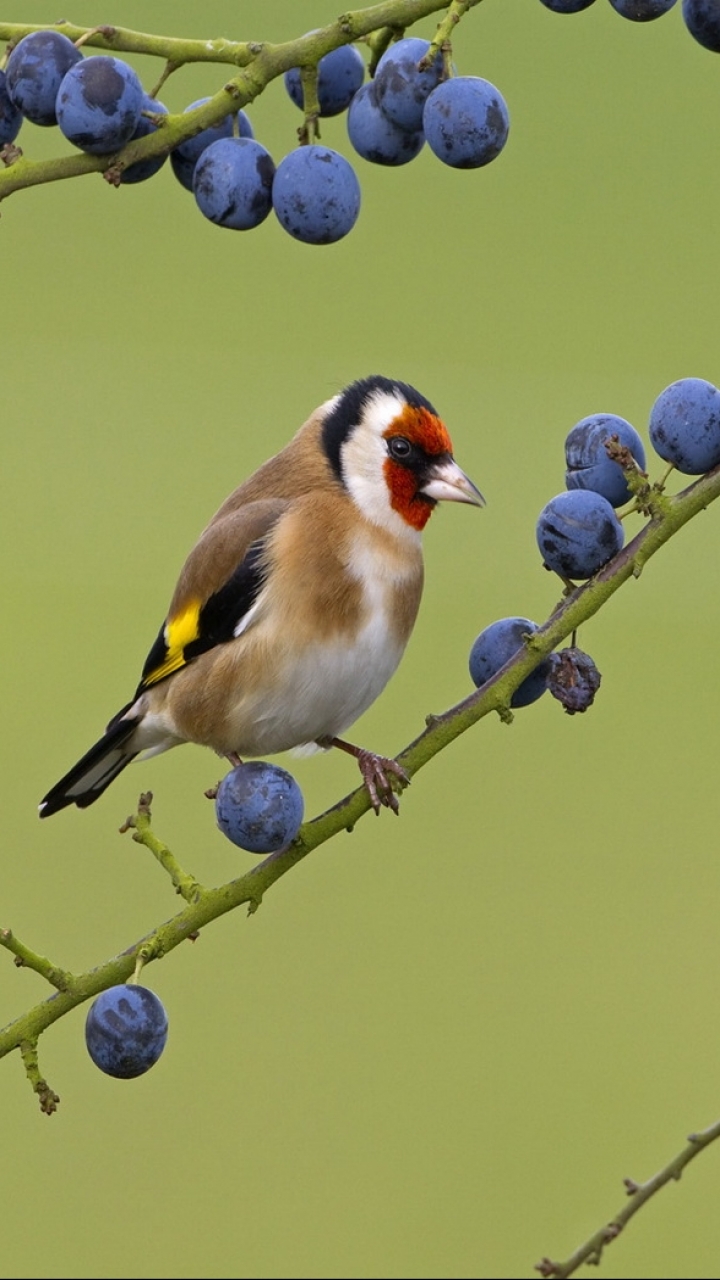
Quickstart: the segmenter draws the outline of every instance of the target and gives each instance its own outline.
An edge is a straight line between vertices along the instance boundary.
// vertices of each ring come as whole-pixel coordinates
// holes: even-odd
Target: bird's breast
[[[256,757],[292,749],[322,737],[341,735],[376,700],[399,664],[417,613],[422,587],[422,561],[418,549],[384,545],[373,530],[337,530],[337,538],[324,544],[299,542],[275,548],[278,554],[254,607],[251,623],[234,639],[201,656],[168,682],[169,711],[181,734],[225,754]],[[206,679],[210,662],[214,666],[212,680]]]

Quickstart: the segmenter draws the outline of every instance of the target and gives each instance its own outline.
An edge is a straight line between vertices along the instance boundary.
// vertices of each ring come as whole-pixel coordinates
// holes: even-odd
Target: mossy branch
[[[190,63],[208,62],[240,68],[208,102],[193,112],[164,116],[156,132],[131,142],[115,155],[93,156],[77,151],[60,158],[37,161],[26,159],[19,147],[8,148],[3,158],[7,167],[0,175],[0,201],[18,190],[96,172],[104,173],[111,185],[118,185],[121,172],[135,162],[168,153],[181,142],[216,124],[229,113],[248,105],[274,80],[295,66],[312,67],[321,57],[341,45],[370,37],[377,31],[403,29],[446,7],[444,0],[388,0],[367,8],[345,12],[333,23],[310,34],[279,44],[257,41],[235,42],[223,39],[198,40],[158,36],[113,26],[86,28],[64,22],[48,25],[0,22],[0,39],[14,43],[35,30],[57,29],[74,41],[112,53],[150,54],[165,59],[165,71],[152,91],[156,92],[169,74]],[[463,10],[478,5],[482,0],[469,0],[461,6]]]

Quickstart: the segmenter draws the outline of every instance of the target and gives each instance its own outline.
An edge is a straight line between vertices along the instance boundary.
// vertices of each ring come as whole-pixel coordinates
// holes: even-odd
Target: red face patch
[[[405,405],[384,433],[384,438],[388,439],[396,435],[403,436],[423,450],[427,454],[431,456],[452,453],[452,444],[444,422],[424,408]]]
[[[433,509],[433,504],[418,495],[417,478],[414,473],[388,457],[384,464],[384,472],[390,496],[391,507],[401,515],[409,525],[418,530],[423,529]]]
[[[452,454],[452,444],[446,428],[441,420],[424,408],[406,405],[397,415],[383,434],[387,440],[399,435],[412,443],[429,458]],[[389,457],[383,465],[392,508],[413,528],[422,531],[435,505],[418,493],[418,477],[412,469]]]

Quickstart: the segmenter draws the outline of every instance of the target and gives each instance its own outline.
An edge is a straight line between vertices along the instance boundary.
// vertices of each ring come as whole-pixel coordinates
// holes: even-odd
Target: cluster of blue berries
[[[720,5],[717,0],[683,0],[682,7],[683,20],[691,36],[704,47],[714,52],[720,52]],[[634,22],[645,22],[657,19],[674,7],[676,0],[610,0],[613,9],[622,17]],[[557,13],[574,14],[589,8],[596,0],[540,0],[545,7]]]
[[[565,439],[566,491],[549,500],[537,520],[536,538],[545,565],[567,581],[592,578],[623,547],[624,532],[615,510],[634,498],[626,476],[633,471],[647,482],[645,448],[637,431],[626,420],[613,414],[592,414],[576,424]],[[684,378],[670,384],[657,398],[650,413],[649,436],[656,453],[678,471],[691,476],[700,475],[720,465],[720,390],[705,379]],[[544,660],[516,690],[509,705],[514,709],[536,701],[548,689],[571,714],[588,709],[600,684],[600,676],[591,659],[574,646]],[[509,617],[492,623],[474,641],[469,660],[471,678],[480,688],[519,652],[538,629],[537,624],[524,617]]]
[[[428,41],[413,37],[400,40],[386,51],[379,60],[374,79],[358,88],[349,106],[347,126],[350,142],[359,155],[370,162],[388,166],[402,165],[417,157],[426,140],[432,152],[445,164],[458,168],[476,168],[486,165],[498,155],[507,141],[509,122],[507,107],[499,91],[490,82],[478,77],[460,76],[443,79],[443,61],[440,53],[426,69],[424,63],[431,47]]]
[[[568,434],[565,444],[567,490],[550,500],[537,519],[537,541],[545,565],[565,579],[588,579],[601,569],[624,545],[623,527],[614,510],[633,498],[619,456],[629,467],[645,473],[645,449],[637,432],[627,421],[613,414],[595,414],[581,420]],[[650,441],[658,455],[683,474],[701,475],[720,463],[720,390],[702,378],[683,378],[671,384],[658,397],[651,410],[649,426]]]
[[[349,139],[357,154],[371,162],[395,167],[414,159],[426,142],[443,163],[459,168],[477,168],[494,160],[508,139],[508,110],[497,88],[479,77],[444,77],[442,55],[426,69],[421,65],[431,46],[428,41],[408,37],[391,46],[380,59],[374,79],[365,84],[365,63],[354,46],[343,46],[320,59],[316,72],[319,116],[334,116],[346,111]],[[180,183],[193,193],[201,213],[216,225],[235,230],[252,230],[274,212],[283,228],[297,240],[314,244],[335,243],[354,227],[360,208],[360,185],[351,163],[335,150],[317,143],[298,146],[276,166],[268,151],[256,140],[248,116],[240,110],[171,151],[172,170]],[[66,35],[50,29],[25,36],[10,53],[5,73],[0,72],[0,147],[14,142],[24,118],[39,126],[57,126],[73,145],[92,155],[111,155],[160,127],[168,108],[145,93],[136,72],[125,61],[108,55],[86,57]],[[167,157],[162,155],[135,163],[120,173],[119,182],[131,184],[147,180],[160,170]],[[286,74],[284,83],[293,102],[304,110],[301,72],[297,67]],[[205,97],[185,109],[191,111],[209,100]]]

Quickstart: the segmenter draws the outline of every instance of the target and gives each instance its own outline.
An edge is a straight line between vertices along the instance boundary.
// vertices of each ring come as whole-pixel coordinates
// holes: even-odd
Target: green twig
[[[431,66],[442,51],[445,65],[446,79],[448,65],[450,61],[449,53],[455,28],[470,6],[470,0],[452,0],[443,19],[439,23],[435,34],[426,53],[419,64],[423,71]]]
[[[639,1184],[628,1178],[623,1180],[629,1200],[625,1207],[606,1224],[597,1231],[564,1262],[554,1262],[548,1257],[544,1257],[534,1268],[548,1279],[569,1277],[583,1264],[599,1265],[605,1246],[615,1240],[633,1216],[664,1186],[673,1181],[678,1181],[687,1165],[703,1150],[720,1136],[720,1120],[704,1131],[688,1136],[688,1145],[663,1168],[645,1183]]]
[[[152,792],[141,794],[137,812],[129,817],[120,828],[121,834],[132,828],[134,841],[147,847],[170,877],[177,893],[188,903],[197,902],[205,891],[195,877],[184,871],[168,847],[155,836],[150,827],[151,814]]]
[[[50,1115],[57,1109],[60,1099],[49,1086],[44,1078],[40,1075],[38,1060],[37,1037],[19,1043],[20,1052],[28,1079],[39,1100],[41,1111],[45,1114]]]
[[[65,991],[70,989],[74,980],[71,973],[54,965],[50,961],[31,950],[16,937],[10,929],[0,929],[0,944],[15,956],[14,965],[31,969],[38,973],[59,991]]]

